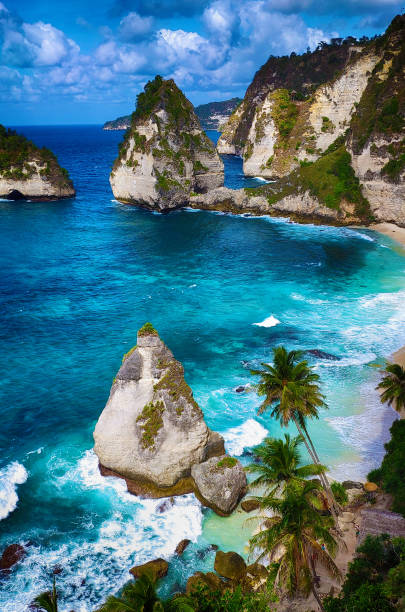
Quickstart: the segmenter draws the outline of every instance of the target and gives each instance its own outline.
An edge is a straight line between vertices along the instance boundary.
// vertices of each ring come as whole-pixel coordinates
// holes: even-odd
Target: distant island
[[[241,98],[235,97],[229,100],[208,103],[197,106],[194,110],[200,122],[203,129],[207,129],[218,130],[225,124],[238,105],[242,102]],[[129,128],[131,123],[131,115],[126,115],[105,123],[103,127],[104,130],[125,130]]]
[[[0,197],[12,200],[28,199],[33,200],[51,200],[75,197],[75,191],[66,169],[60,166],[54,153],[45,147],[39,148],[25,137],[13,130],[0,125]]]

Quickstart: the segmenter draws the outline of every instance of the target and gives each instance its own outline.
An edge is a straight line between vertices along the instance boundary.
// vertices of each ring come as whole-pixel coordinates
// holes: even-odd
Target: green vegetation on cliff
[[[141,423],[142,434],[141,439],[143,448],[154,448],[155,444],[155,440],[159,430],[162,428],[163,424],[162,415],[164,411],[164,404],[161,400],[156,402],[150,402],[145,405],[141,413],[136,420]]]
[[[279,180],[276,184],[270,184],[255,188],[251,188],[244,190],[250,195],[265,195],[271,205],[287,196],[307,192],[318,199],[320,203],[331,209],[339,210],[344,202],[354,205],[356,215],[367,220],[370,216],[369,203],[362,193],[361,186],[351,165],[351,157],[345,146],[345,135],[338,138],[315,162],[301,162],[300,167],[293,171],[289,176]]]
[[[375,42],[376,50],[382,54],[382,58],[377,64],[374,69],[351,121],[351,133],[353,150],[358,154],[373,135],[390,136],[401,133],[405,125],[405,15],[398,15],[394,19],[384,35]]]
[[[191,188],[190,174],[199,174],[207,172],[208,168],[197,158],[201,156],[216,156],[215,150],[210,140],[202,131],[192,105],[172,80],[165,80],[159,75],[145,85],[144,91],[138,94],[136,110],[132,115],[131,124],[119,146],[119,154],[114,164],[113,173],[123,161],[129,167],[136,167],[140,164],[136,154],[151,154],[158,164],[154,169],[157,190],[165,194],[180,192],[187,193]],[[132,146],[130,154],[128,150]]]
[[[385,444],[386,453],[382,462],[380,468],[374,470],[368,474],[369,481],[377,483],[380,486],[393,497],[392,511],[400,513],[405,517],[405,420],[396,420],[393,424],[390,430],[391,434],[391,438],[389,442]]]
[[[396,610],[404,610],[405,598],[405,540],[401,538],[390,539],[386,534],[375,537],[368,536],[363,543],[357,550],[357,556],[349,565],[348,571],[340,594],[336,597],[329,596],[323,601],[325,612],[388,612]]]
[[[19,180],[26,180],[30,178],[38,171],[36,166],[40,166],[39,174],[51,182],[60,184],[65,183],[71,184],[67,170],[59,166],[56,157],[47,147],[39,148],[24,136],[12,130],[0,125],[0,176],[6,179]]]

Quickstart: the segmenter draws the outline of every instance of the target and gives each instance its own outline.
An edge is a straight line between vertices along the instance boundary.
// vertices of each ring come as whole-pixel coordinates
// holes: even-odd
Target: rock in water
[[[11,544],[4,550],[2,555],[0,559],[0,570],[4,571],[8,570],[21,560],[23,559],[26,554],[26,550],[22,545],[18,544]]]
[[[203,414],[184,378],[184,370],[150,324],[146,324],[138,331],[138,344],[124,356],[122,365],[113,383],[108,401],[96,425],[94,433],[95,451],[99,459],[101,472],[105,475],[114,475],[126,478],[130,492],[156,497],[169,496],[193,491],[208,505],[221,514],[228,514],[233,510],[246,488],[246,476],[238,460],[224,455],[224,442],[221,436],[207,427]]]
[[[191,469],[191,473],[198,491],[197,494],[200,498],[202,502],[214,509],[219,515],[228,515],[234,510],[242,496],[246,493],[247,482],[244,470],[240,462],[236,459],[227,455],[220,457],[214,457],[200,464],[193,465]]]
[[[155,581],[160,578],[166,576],[168,572],[169,564],[167,561],[161,558],[159,558],[141,565],[135,566],[128,571],[135,577],[133,578],[138,578],[143,575],[146,574],[152,577]]]
[[[220,575],[231,580],[240,580],[245,577],[247,570],[246,564],[242,557],[237,553],[232,551],[228,552],[224,552],[219,550],[216,554],[214,566],[215,571]]]
[[[24,199],[37,200],[52,200],[75,197],[75,191],[67,171],[59,165],[55,155],[45,147],[41,149],[22,135],[0,125],[0,197],[16,201]]]
[[[187,205],[191,192],[202,192],[222,186],[224,181],[223,164],[213,145],[201,128],[200,124],[192,105],[172,80],[164,80],[159,75],[152,81],[147,83],[143,92],[138,95],[136,111],[132,115],[131,126],[125,136],[110,176],[111,187],[115,198],[120,201],[137,205],[161,212]]]

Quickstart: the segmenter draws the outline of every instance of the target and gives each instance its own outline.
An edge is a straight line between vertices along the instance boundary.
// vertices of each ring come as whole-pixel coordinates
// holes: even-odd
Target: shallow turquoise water
[[[187,377],[211,427],[225,434],[229,451],[239,455],[267,434],[278,435],[281,428],[266,416],[256,417],[258,401],[254,394],[236,394],[235,387],[252,381],[248,367],[270,359],[272,346],[283,343],[289,348],[320,349],[339,357],[338,361],[312,358],[322,378],[330,409],[310,428],[321,456],[336,477],[363,477],[381,458],[393,412],[380,406],[374,389],[379,371],[370,365],[405,344],[405,259],[390,240],[370,231],[295,225],[281,220],[235,217],[214,213],[183,211],[160,217],[113,201],[107,175],[122,135],[93,128],[27,128],[27,135],[53,148],[72,175],[79,194],[75,200],[56,203],[0,202],[0,288],[1,294],[0,349],[2,425],[0,432],[0,547],[16,541],[30,543],[27,557],[0,586],[0,610],[22,612],[38,591],[49,586],[52,567],[60,564],[64,569],[58,580],[62,600],[61,611],[88,612],[127,580],[130,566],[160,555],[170,558],[178,541],[187,536],[194,540],[183,559],[173,562],[166,590],[179,587],[196,568],[212,566],[213,554],[207,550],[210,543],[243,551],[243,542],[233,526],[239,519],[218,521],[191,496],[177,499],[174,506],[160,514],[160,502],[130,497],[120,481],[101,478],[91,448],[93,427],[107,399],[111,382],[126,351],[136,342],[136,330],[149,319],[185,367]],[[273,327],[257,326],[272,315],[280,322]]]

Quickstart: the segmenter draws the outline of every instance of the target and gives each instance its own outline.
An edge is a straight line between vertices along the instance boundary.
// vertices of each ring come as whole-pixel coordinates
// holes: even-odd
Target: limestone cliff
[[[241,105],[228,122],[218,146],[219,151],[242,153],[244,174],[252,176],[261,176],[276,182],[247,192],[251,196],[268,198],[269,214],[287,214],[297,219],[331,220],[336,223],[368,223],[373,220],[393,222],[405,226],[405,41],[405,16],[397,16],[385,34],[370,41],[364,40],[361,44],[352,39],[338,59],[344,65],[332,77],[320,84],[312,83],[310,96],[285,87],[291,80],[291,58],[284,62],[287,67],[283,87],[279,86],[280,79],[276,70],[258,84],[256,76]],[[310,59],[304,53],[299,64],[302,76]],[[334,52],[334,44],[329,46],[329,53]],[[277,65],[276,58],[272,58],[273,67]],[[250,212],[253,206],[246,206],[246,212]],[[202,200],[212,200],[212,195]]]
[[[157,77],[147,84],[143,93],[138,95],[136,111],[132,115],[131,126],[126,134],[110,176],[110,181],[114,197],[120,201],[139,205],[153,210],[164,211],[187,205],[191,192],[203,192],[223,185],[223,164],[211,142],[202,130],[191,104],[177,87],[173,80],[164,81],[161,77]]]
[[[0,125],[0,197],[13,200],[25,199],[38,200],[51,200],[74,197],[75,190],[66,170],[60,167],[54,154],[46,148],[41,149],[21,135]]]
[[[199,496],[199,487],[192,477],[192,466],[203,464],[213,457],[224,455],[224,443],[221,436],[207,427],[203,414],[184,378],[184,370],[150,324],[146,324],[139,332],[137,346],[126,355],[113,383],[108,401],[98,421],[94,432],[95,450],[105,474],[114,474],[126,478],[129,490],[135,493],[156,497],[175,495],[193,491]],[[211,496],[203,496],[207,505],[226,513],[232,511],[243,492],[247,482],[242,483],[240,478],[234,482],[226,481],[226,487],[231,491],[227,505],[216,499],[215,489]],[[236,460],[232,459],[234,469],[241,464]]]
[[[376,220],[393,222],[405,227],[405,14],[395,18],[385,34],[378,42],[378,49],[380,60],[373,70],[355,113],[352,119],[348,136],[348,147],[352,156],[352,165],[363,187],[364,196],[368,199],[372,214]]]

